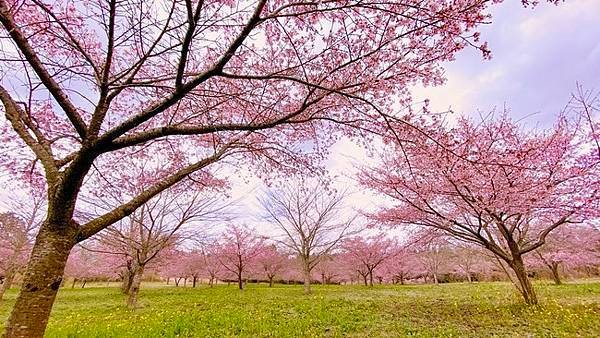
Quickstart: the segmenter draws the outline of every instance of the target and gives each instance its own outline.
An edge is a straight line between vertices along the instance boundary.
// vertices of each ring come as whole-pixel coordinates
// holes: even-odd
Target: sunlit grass
[[[313,295],[303,295],[301,286],[277,286],[269,289],[266,285],[248,285],[246,290],[240,292],[233,286],[222,285],[212,288],[202,285],[194,289],[190,288],[158,287],[155,283],[143,289],[140,296],[142,308],[131,311],[124,306],[124,297],[116,287],[91,287],[83,289],[62,289],[53,310],[47,333],[48,337],[221,337],[225,336],[276,337],[351,336],[359,337],[422,336],[540,336],[587,337],[600,336],[600,281],[584,283],[573,283],[557,286],[546,283],[535,284],[542,304],[536,307],[527,307],[521,303],[511,285],[502,283],[384,286],[369,288],[362,286],[315,286]],[[0,307],[1,328],[16,297],[17,290],[11,290]]]

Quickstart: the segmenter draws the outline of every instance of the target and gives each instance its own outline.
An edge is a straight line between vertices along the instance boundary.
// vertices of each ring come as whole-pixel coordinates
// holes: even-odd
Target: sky
[[[481,52],[472,48],[466,48],[458,54],[455,60],[444,65],[447,81],[443,86],[413,89],[415,102],[429,98],[432,111],[445,111],[450,108],[455,114],[478,116],[478,112],[487,113],[495,109],[509,108],[511,117],[522,121],[525,127],[551,127],[555,117],[567,104],[578,83],[585,89],[600,90],[600,0],[575,0],[556,5],[541,3],[535,9],[525,8],[517,0],[508,0],[492,9],[492,23],[481,28],[482,40],[487,41],[492,52],[492,60],[483,60]],[[333,146],[327,166],[332,176],[336,176],[336,186],[341,189],[348,188],[353,193],[348,200],[347,212],[351,214],[355,210],[373,210],[386,201],[382,198],[364,191],[353,182],[356,164],[364,163],[370,160],[364,150],[346,139]],[[268,232],[268,227],[255,215],[260,214],[260,208],[256,202],[256,197],[264,187],[257,179],[249,182],[234,182],[232,196],[238,198],[243,212],[242,221],[255,226],[258,230]]]
[[[578,82],[586,89],[600,90],[600,0],[569,0],[557,6],[543,2],[534,9],[523,7],[518,0],[507,0],[500,5],[492,6],[492,23],[481,28],[482,40],[487,41],[492,51],[492,60],[483,60],[480,51],[468,47],[459,53],[454,61],[445,64],[447,82],[443,85],[433,88],[414,88],[413,92],[416,102],[428,98],[433,111],[445,111],[450,108],[456,115],[461,114],[476,115],[478,110],[486,113],[496,108],[509,107],[511,116],[517,119],[525,118],[524,124],[534,126],[549,126],[555,116],[567,103]],[[353,193],[349,199],[348,213],[358,209],[372,210],[385,201],[381,198],[365,192],[353,182],[355,164],[370,161],[365,151],[347,140],[343,140],[334,145],[326,165],[332,176],[337,176],[336,185],[340,189],[347,188]],[[264,223],[256,216],[261,213],[256,198],[264,187],[259,180],[246,175],[241,180],[238,175],[233,175],[231,196],[239,207],[240,221],[257,227],[259,231],[266,231]],[[0,199],[6,201],[8,191]]]

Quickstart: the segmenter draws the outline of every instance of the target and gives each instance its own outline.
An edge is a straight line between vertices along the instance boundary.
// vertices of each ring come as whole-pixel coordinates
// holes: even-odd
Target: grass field
[[[239,292],[233,285],[210,288],[204,285],[194,289],[147,285],[141,292],[142,307],[132,311],[124,307],[124,297],[117,288],[91,287],[84,289],[61,289],[47,329],[47,337],[228,337],[235,336],[258,337],[304,337],[327,336],[380,337],[411,336],[471,336],[476,337],[489,336],[600,337],[600,281],[584,283],[574,283],[558,286],[545,283],[535,284],[542,304],[534,308],[522,305],[511,285],[504,283],[450,284],[434,285],[380,286],[372,288],[361,286],[315,286],[313,295],[303,295],[301,286],[284,286],[248,285],[246,290]],[[0,304],[0,326],[4,323],[18,291],[14,289],[7,294],[7,300]]]

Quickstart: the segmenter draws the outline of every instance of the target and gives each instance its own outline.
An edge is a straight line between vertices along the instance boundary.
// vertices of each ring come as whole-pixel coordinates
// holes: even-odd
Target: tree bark
[[[22,337],[35,338],[43,336],[56,295],[62,282],[64,271],[69,254],[75,243],[76,232],[66,224],[51,224],[45,223],[41,227],[36,239],[23,279],[22,287],[7,323],[3,337],[10,338]]]
[[[304,289],[304,293],[306,294],[310,294],[311,292],[311,282],[310,269],[307,265],[306,263],[303,269]]]
[[[73,278],[73,279],[72,283],[71,288],[74,289],[77,281],[77,278]]]
[[[241,272],[238,272],[238,286],[239,290],[243,290],[243,282]]]
[[[129,294],[133,281],[136,272],[135,269],[131,271],[127,268],[124,274],[122,283],[121,287],[122,293],[127,294],[125,295]]]
[[[269,287],[273,287],[273,281],[274,277],[269,277]]]
[[[193,276],[193,286],[191,287],[195,288],[196,287],[197,277],[195,276]]]
[[[138,305],[137,300],[142,278],[143,276],[144,268],[145,267],[141,266],[137,268],[135,273],[132,279],[132,283],[129,292],[129,294],[127,302],[127,306],[130,308],[136,308]]]
[[[519,283],[518,288],[522,295],[526,304],[531,305],[536,305],[538,302],[536,294],[534,289],[528,276],[521,255],[513,255],[513,260],[511,261],[510,266],[514,272],[516,276]]]
[[[373,287],[372,286],[374,285],[373,280],[373,273],[371,270],[369,273],[369,286]]]
[[[82,286],[81,287],[82,289],[86,287],[85,286],[87,282],[87,280],[85,279],[83,279]]]
[[[556,285],[561,285],[562,283],[559,273],[559,263],[557,262],[552,262],[550,268],[552,272],[553,278],[554,281]]]

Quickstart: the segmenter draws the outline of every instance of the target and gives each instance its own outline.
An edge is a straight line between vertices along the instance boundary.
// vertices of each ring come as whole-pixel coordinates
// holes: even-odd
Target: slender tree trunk
[[[77,281],[79,280],[77,278],[73,278],[72,284],[71,288],[74,289]]]
[[[472,277],[470,272],[467,272],[467,279],[469,283],[472,283]]]
[[[322,273],[321,276],[321,285],[325,285],[326,284],[326,280],[325,273]]]
[[[556,285],[561,285],[562,283],[559,273],[559,263],[557,262],[552,262],[550,266],[551,272],[552,270],[553,279]]]
[[[124,272],[121,288],[122,293],[127,294],[129,294],[133,281],[133,279],[136,273],[137,273],[137,269],[133,269],[133,272],[128,269],[126,269],[125,274]]]
[[[136,273],[134,275],[132,279],[132,282],[127,301],[127,306],[130,308],[134,308],[138,306],[138,295],[141,283],[141,281],[143,277],[144,268],[145,267],[141,266],[136,269]]]
[[[0,301],[2,301],[4,293],[11,287],[16,273],[12,267],[6,274],[2,284],[0,287]]]
[[[57,292],[62,282],[64,271],[69,254],[75,243],[76,231],[66,224],[52,224],[44,223],[39,232],[28,263],[27,269],[24,275],[21,289],[5,328],[4,337],[14,338],[19,337],[37,338],[43,336]]]
[[[373,280],[373,273],[371,270],[369,273],[369,286],[373,287],[372,286],[374,285]]]
[[[175,282],[175,286],[178,287],[180,282],[180,279],[182,278],[174,278]]]
[[[269,279],[269,287],[273,287],[273,281],[274,277],[272,276],[270,276]]]
[[[362,274],[363,281],[365,286],[368,286],[368,277],[365,273],[363,276]]]
[[[86,287],[85,286],[87,282],[87,280],[85,279],[83,279],[82,286],[81,287],[82,289]]]
[[[241,271],[238,271],[238,286],[239,290],[243,290],[243,286],[242,273]]]
[[[169,285],[170,279],[170,277],[167,277],[166,284],[167,285]]]
[[[307,262],[303,269],[304,294],[310,294],[311,292],[311,280],[310,269]]]
[[[437,273],[433,273],[432,275],[434,284],[438,284],[439,282],[438,278]]]
[[[518,288],[522,295],[526,304],[533,305],[538,303],[537,297],[534,289],[528,276],[521,255],[514,255],[510,266],[514,272],[516,276],[519,283]]]
[[[197,277],[195,276],[193,276],[193,286],[191,287],[195,288],[196,287]]]

